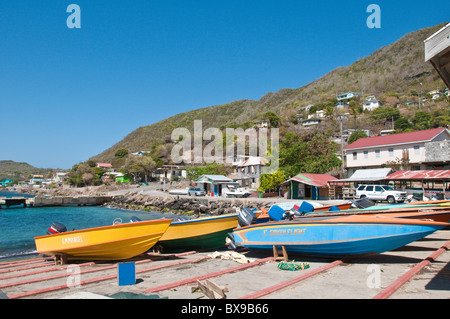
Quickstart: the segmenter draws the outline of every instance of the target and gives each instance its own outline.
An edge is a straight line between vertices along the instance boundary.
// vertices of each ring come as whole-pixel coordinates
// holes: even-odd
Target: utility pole
[[[344,160],[343,141],[343,114],[339,115],[340,127],[340,132],[341,150],[341,178],[343,178],[344,174]]]
[[[361,98],[364,98],[364,72],[362,72],[361,79],[361,84],[362,82],[361,87]]]
[[[421,92],[419,102],[419,108],[420,110],[422,103],[423,105],[423,88],[422,81],[420,84],[421,88]]]

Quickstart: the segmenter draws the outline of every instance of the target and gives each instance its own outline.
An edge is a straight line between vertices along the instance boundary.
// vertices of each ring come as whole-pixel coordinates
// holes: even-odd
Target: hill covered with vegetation
[[[203,120],[203,128],[214,127],[222,128],[229,127],[250,128],[273,112],[279,121],[280,132],[283,136],[287,133],[302,134],[312,129],[302,126],[302,121],[322,110],[326,113],[320,125],[314,127],[312,130],[327,131],[331,137],[339,132],[339,124],[337,120],[343,113],[347,113],[343,123],[344,129],[370,129],[377,135],[380,130],[393,128],[397,130],[420,129],[429,127],[450,125],[449,100],[445,97],[435,100],[426,94],[430,91],[445,88],[439,76],[429,63],[424,62],[424,46],[423,41],[446,24],[446,23],[412,32],[392,44],[381,48],[366,57],[360,59],[349,66],[337,68],[317,80],[297,89],[283,89],[275,93],[269,92],[259,100],[240,100],[221,105],[212,106],[178,114],[156,123],[136,129],[110,148],[91,158],[95,161],[110,162],[119,167],[125,159],[115,156],[118,150],[126,150],[130,153],[141,151],[150,151],[153,158],[168,164],[171,146],[170,135],[175,128],[186,127],[192,132],[194,120]],[[350,108],[339,111],[335,106],[337,101],[336,96],[348,92],[359,92],[362,96],[350,102]],[[383,107],[373,112],[363,111],[362,105],[365,96],[373,95],[383,103]],[[430,114],[432,118],[424,118],[423,113]]]
[[[45,169],[37,168],[27,163],[23,162],[17,162],[10,160],[0,160],[0,179],[8,178],[9,179],[18,180],[29,179],[33,175],[41,175],[46,176],[54,171],[51,169]]]

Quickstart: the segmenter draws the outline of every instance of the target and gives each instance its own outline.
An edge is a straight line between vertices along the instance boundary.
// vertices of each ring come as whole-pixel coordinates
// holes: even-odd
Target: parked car
[[[190,187],[188,191],[188,195],[190,196],[194,195],[195,196],[206,196],[206,191],[204,189],[200,188]]]
[[[387,201],[391,204],[398,202],[404,202],[407,197],[407,193],[395,190],[389,186],[385,185],[361,185],[356,189],[356,193],[355,197],[356,199],[367,198],[373,201]]]

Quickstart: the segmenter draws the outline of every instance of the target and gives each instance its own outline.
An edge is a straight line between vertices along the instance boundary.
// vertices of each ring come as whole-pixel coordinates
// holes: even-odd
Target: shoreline
[[[209,214],[212,215],[218,215],[236,213],[236,208],[241,208],[246,207],[259,210],[263,208],[269,209],[273,204],[292,201],[297,203],[301,200],[292,200],[278,197],[262,198],[253,197],[241,198],[214,197],[204,196],[199,197],[183,195],[173,195],[162,191],[160,183],[152,183],[148,186],[120,185],[109,185],[93,186],[78,188],[71,188],[65,187],[61,188],[49,189],[34,188],[26,187],[9,189],[20,194],[29,194],[39,196],[39,195],[54,198],[54,202],[57,203],[57,198],[71,197],[78,198],[88,197],[111,198],[96,206],[103,206],[112,208],[139,211],[171,212],[172,213],[192,216]],[[346,202],[345,200],[316,200],[325,205],[336,204]],[[65,201],[61,201],[62,206]]]

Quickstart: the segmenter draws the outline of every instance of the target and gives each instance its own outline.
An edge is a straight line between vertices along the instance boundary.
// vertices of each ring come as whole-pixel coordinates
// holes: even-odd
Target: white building
[[[370,101],[365,101],[363,104],[363,110],[373,111],[373,110],[382,106],[381,102],[377,100],[368,100]]]
[[[346,159],[346,165],[349,175],[358,169],[369,168],[379,168],[388,162],[396,162],[403,161],[411,170],[440,169],[450,169],[450,133],[448,129],[444,128],[437,128],[428,130],[411,132],[364,138],[359,139],[353,143],[344,148]]]
[[[342,94],[338,96],[337,95],[337,100],[340,101],[344,100],[348,100],[352,98],[359,97],[359,94],[354,92],[347,92],[349,93]]]
[[[320,119],[314,118],[310,118],[312,119],[309,119],[302,121],[302,125],[305,127],[314,126],[314,125],[318,125],[320,124],[322,120]]]

